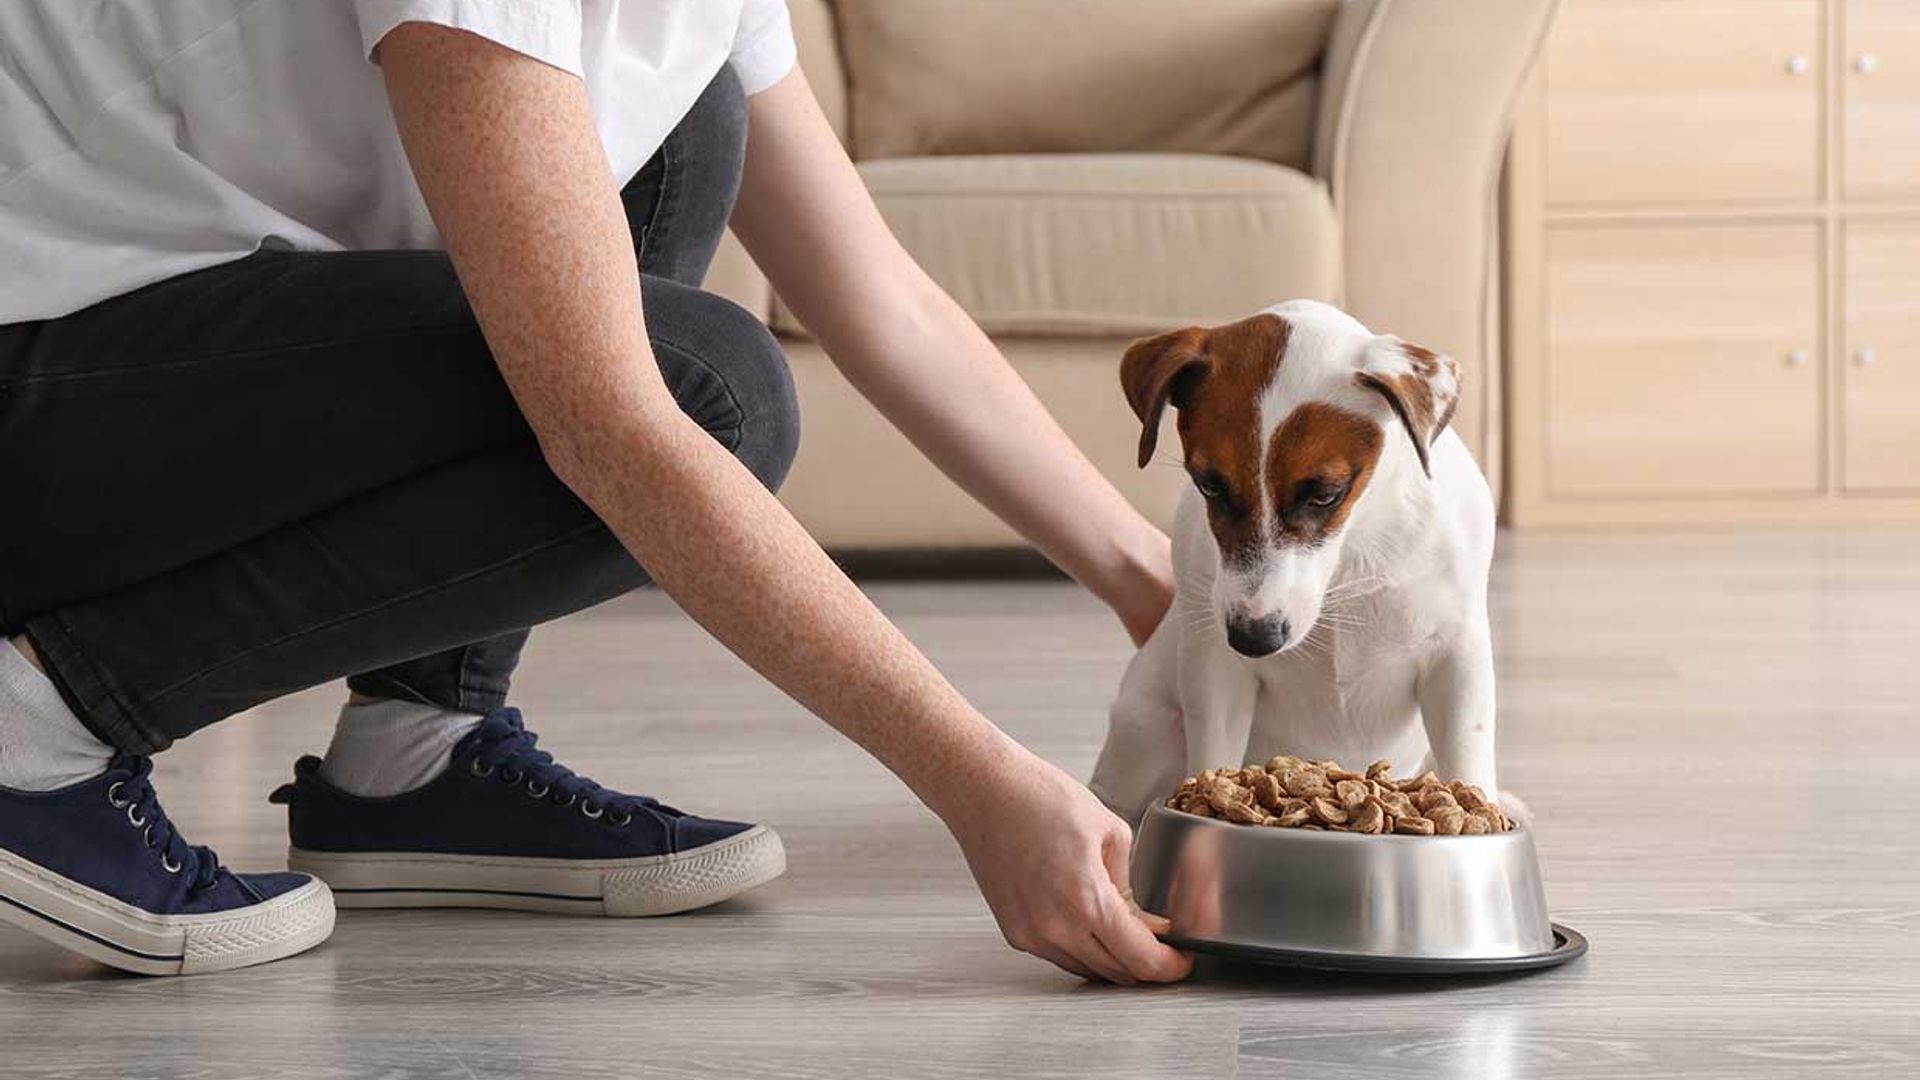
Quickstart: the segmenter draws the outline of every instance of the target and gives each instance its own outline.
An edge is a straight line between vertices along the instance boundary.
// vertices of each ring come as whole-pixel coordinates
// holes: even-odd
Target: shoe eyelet
[[[613,827],[620,828],[628,826],[632,820],[632,815],[629,813],[624,813],[617,817],[610,816],[607,820]]]
[[[540,798],[544,797],[549,793],[551,789],[549,785],[536,785],[533,781],[529,781],[527,785],[527,794],[533,798]]]
[[[471,763],[470,771],[475,777],[485,778],[491,776],[495,771],[495,767],[489,763],[484,763],[477,758]]]
[[[590,819],[598,819],[604,814],[604,808],[583,802],[581,805],[581,813],[586,817]]]
[[[578,799],[577,794],[569,793],[564,801],[555,800],[555,805],[564,808],[573,806]]]
[[[126,815],[130,824],[136,828],[143,828],[148,824],[146,819],[137,815],[137,808],[129,804],[126,808]]]
[[[161,857],[161,864],[164,870],[170,874],[178,874],[182,869],[182,865],[173,861],[169,856],[163,854]]]
[[[519,772],[504,770],[499,773],[500,780],[510,785],[516,784],[523,778],[523,774]]]
[[[124,809],[129,805],[129,801],[119,799],[116,794],[124,789],[124,783],[116,781],[107,789],[106,796],[108,802],[116,809]]]
[[[151,849],[155,846],[152,837],[152,828],[150,824],[144,828],[142,832],[142,839],[145,846]]]

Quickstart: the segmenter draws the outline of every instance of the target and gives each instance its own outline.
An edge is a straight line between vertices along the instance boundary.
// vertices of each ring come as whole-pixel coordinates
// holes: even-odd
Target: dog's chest
[[[1363,763],[1384,756],[1400,767],[1411,767],[1426,751],[1415,689],[1429,636],[1386,597],[1375,601],[1346,605],[1329,613],[1304,644],[1259,666],[1260,685],[1250,743],[1250,760],[1280,752]]]

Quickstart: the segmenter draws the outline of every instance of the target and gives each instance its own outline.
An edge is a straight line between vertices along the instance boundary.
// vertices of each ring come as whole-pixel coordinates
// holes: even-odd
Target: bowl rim
[[[1457,842],[1504,842],[1519,835],[1531,835],[1531,830],[1526,825],[1518,825],[1504,832],[1479,834],[1423,835],[1391,833],[1371,834],[1340,831],[1246,825],[1191,813],[1166,805],[1164,801],[1156,801],[1147,809],[1149,818],[1157,811],[1178,820],[1203,823],[1207,826],[1232,830],[1237,833],[1254,835],[1275,834],[1321,842],[1338,838],[1338,842],[1381,841],[1414,842],[1442,841]],[[1143,816],[1141,826],[1147,820]]]

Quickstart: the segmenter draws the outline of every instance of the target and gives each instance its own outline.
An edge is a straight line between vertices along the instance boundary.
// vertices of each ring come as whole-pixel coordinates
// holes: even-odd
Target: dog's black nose
[[[1227,623],[1227,639],[1230,646],[1236,651],[1248,657],[1259,658],[1275,653],[1287,643],[1290,633],[1290,624],[1283,618],[1276,616],[1265,619],[1229,619]]]

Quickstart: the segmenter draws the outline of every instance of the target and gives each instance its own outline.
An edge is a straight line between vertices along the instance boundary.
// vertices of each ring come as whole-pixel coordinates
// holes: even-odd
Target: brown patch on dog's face
[[[1324,402],[1308,402],[1294,409],[1274,432],[1268,449],[1267,480],[1276,542],[1312,546],[1340,531],[1372,475],[1384,442],[1381,426],[1368,418]]]
[[[1185,467],[1206,500],[1209,522],[1224,560],[1230,561],[1252,559],[1258,545],[1260,515],[1266,511],[1260,480],[1263,451],[1260,439],[1260,400],[1282,361],[1289,333],[1289,324],[1274,315],[1262,315],[1210,330],[1206,345],[1213,362],[1205,381],[1180,412],[1177,425],[1185,455]]]
[[[1290,326],[1278,316],[1263,314],[1214,328],[1189,327],[1135,342],[1122,361],[1121,380],[1130,404],[1143,423],[1138,462],[1144,468],[1156,447],[1160,417],[1169,403],[1179,410],[1177,427],[1183,446],[1185,467],[1206,501],[1209,519],[1224,558],[1251,558],[1257,545],[1259,514],[1265,511],[1260,478],[1263,449],[1259,444],[1261,396],[1276,374],[1287,344]]]

